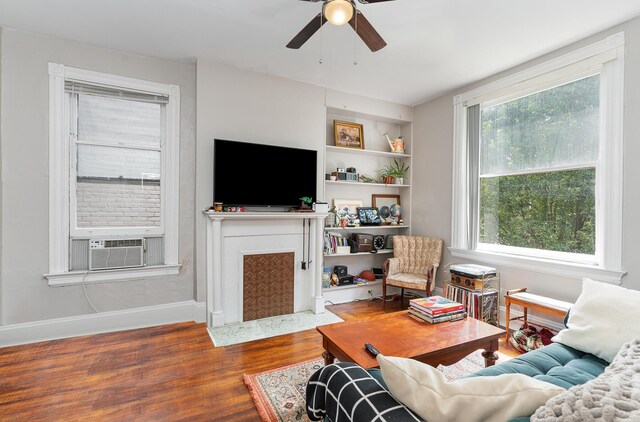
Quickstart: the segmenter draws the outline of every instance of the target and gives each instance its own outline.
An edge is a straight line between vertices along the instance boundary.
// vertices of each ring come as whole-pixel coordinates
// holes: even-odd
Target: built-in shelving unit
[[[349,237],[354,232],[388,236],[400,234],[411,234],[412,177],[413,163],[412,151],[413,135],[412,112],[402,106],[390,104],[373,104],[367,101],[360,102],[358,98],[339,98],[329,94],[327,98],[325,162],[325,174],[335,172],[337,168],[355,167],[358,174],[377,179],[376,183],[337,181],[326,180],[324,184],[324,198],[331,208],[334,199],[360,199],[365,207],[372,207],[372,194],[399,195],[402,209],[403,225],[392,225],[345,227],[326,227],[324,231],[341,233],[345,237]],[[336,265],[346,265],[349,274],[356,275],[366,269],[381,268],[385,260],[393,254],[393,250],[386,249],[374,254],[368,252],[349,254],[324,254],[324,267],[331,269]],[[377,296],[381,294],[381,280],[367,284],[339,286],[323,289],[324,298],[334,303],[341,303],[369,297],[368,291]],[[335,145],[334,134],[334,120],[363,124],[364,149],[339,147]],[[378,171],[396,160],[411,167],[402,184],[385,184],[378,178]],[[390,148],[384,135],[386,132],[392,140],[398,136],[403,136],[405,141],[405,154],[391,153]]]

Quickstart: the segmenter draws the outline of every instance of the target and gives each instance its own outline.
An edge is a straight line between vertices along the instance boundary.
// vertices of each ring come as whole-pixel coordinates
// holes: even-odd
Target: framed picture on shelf
[[[363,125],[355,123],[334,120],[335,145],[340,147],[351,148],[364,149]]]
[[[357,208],[363,207],[363,201],[358,199],[341,199],[335,198],[333,201],[336,210],[337,218],[344,217],[353,216],[357,215]]]
[[[379,209],[384,206],[390,207],[395,204],[401,205],[401,199],[400,195],[388,194],[372,194],[372,206]]]
[[[382,225],[397,224],[400,218],[401,208],[400,209],[401,199],[400,195],[388,194],[372,194],[372,207],[378,208],[380,217],[382,218]]]

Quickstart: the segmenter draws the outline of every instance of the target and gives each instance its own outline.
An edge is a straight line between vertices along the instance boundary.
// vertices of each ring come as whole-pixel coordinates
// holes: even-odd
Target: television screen
[[[216,139],[214,143],[214,201],[233,206],[273,206],[290,207],[299,206],[301,197],[311,197],[316,200],[317,151]]]

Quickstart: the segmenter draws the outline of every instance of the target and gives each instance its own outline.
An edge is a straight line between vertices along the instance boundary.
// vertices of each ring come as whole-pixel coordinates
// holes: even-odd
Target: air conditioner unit
[[[89,271],[139,267],[144,266],[144,239],[113,239],[109,240],[101,239],[89,239],[89,246],[90,250],[89,257]]]

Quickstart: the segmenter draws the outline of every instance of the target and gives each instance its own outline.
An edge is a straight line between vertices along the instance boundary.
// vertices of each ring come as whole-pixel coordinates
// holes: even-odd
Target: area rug
[[[248,388],[255,405],[263,422],[278,422],[309,421],[305,409],[305,392],[307,381],[312,374],[324,366],[322,358],[308,361],[255,374],[244,374],[244,381]],[[449,367],[440,365],[438,369],[443,373],[449,382],[465,376],[484,367],[484,360],[481,354],[483,350],[478,350]],[[498,364],[511,358],[498,352],[499,357]]]
[[[228,324],[218,327],[207,328],[209,333],[215,346],[218,347],[241,343],[312,329],[319,326],[340,322],[344,320],[326,309],[323,313],[318,314],[308,311],[244,322]]]

